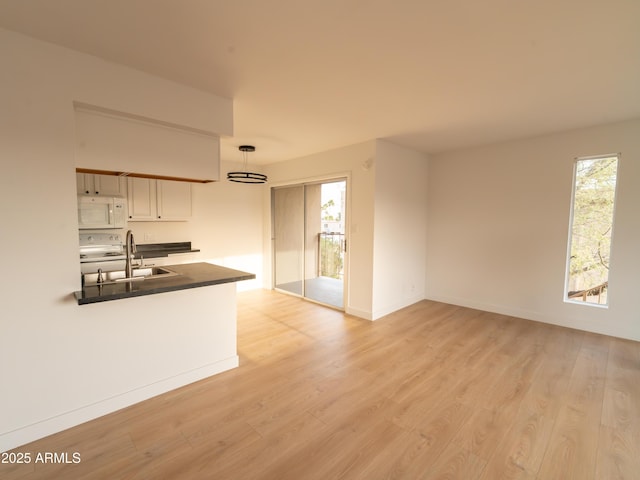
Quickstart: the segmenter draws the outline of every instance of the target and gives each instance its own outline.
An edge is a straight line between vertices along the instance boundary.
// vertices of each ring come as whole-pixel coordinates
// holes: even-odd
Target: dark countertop
[[[158,278],[96,286],[85,286],[82,291],[73,292],[79,305],[161,293],[173,291],[254,279],[256,275],[204,262],[187,264],[167,265],[166,268],[174,271],[180,275],[163,278]]]
[[[195,253],[201,251],[198,249],[193,249],[190,242],[175,242],[171,243],[147,244],[138,244],[135,258],[138,259],[142,257],[147,258],[152,258],[167,257],[172,254],[189,253]]]

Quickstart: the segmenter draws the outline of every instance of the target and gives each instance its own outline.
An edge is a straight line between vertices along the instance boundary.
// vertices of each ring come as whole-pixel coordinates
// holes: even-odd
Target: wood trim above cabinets
[[[106,175],[140,178],[154,179],[161,180],[178,181],[194,183],[211,183],[219,180],[208,180],[168,176],[130,172],[115,171],[81,168],[76,168],[76,173],[82,173]]]

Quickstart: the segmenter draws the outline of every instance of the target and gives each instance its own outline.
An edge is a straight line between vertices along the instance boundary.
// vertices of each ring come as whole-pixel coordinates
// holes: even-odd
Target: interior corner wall
[[[427,218],[427,189],[428,159],[426,155],[383,140],[376,140],[375,165],[374,237],[373,276],[373,320],[417,302],[425,298],[425,281]]]
[[[374,140],[366,142],[287,161],[279,162],[268,166],[264,169],[269,178],[269,186],[275,186],[342,177],[349,174],[349,181],[347,195],[347,226],[349,233],[349,246],[347,266],[347,296],[345,306],[346,312],[365,319],[372,319],[373,313],[372,295],[373,281],[373,247],[375,167],[374,162],[376,142]],[[270,220],[265,225],[264,244],[265,278],[272,278],[271,266],[272,250]],[[271,211],[270,188],[264,190],[264,218],[271,219]]]
[[[640,340],[640,311],[637,304],[638,273],[640,269],[640,217],[640,119],[529,139],[435,155],[430,158],[428,192],[427,277],[426,298],[618,337]],[[609,308],[564,302],[564,285],[574,158],[582,156],[617,153],[621,153],[618,182],[609,284]]]

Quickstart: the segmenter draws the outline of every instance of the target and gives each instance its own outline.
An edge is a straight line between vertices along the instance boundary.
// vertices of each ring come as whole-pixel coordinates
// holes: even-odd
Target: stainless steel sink
[[[99,273],[89,273],[83,275],[83,286],[101,285],[125,282],[148,280],[175,276],[180,274],[165,267],[144,267],[142,268],[135,268],[133,269],[131,278],[126,278],[126,274],[125,270],[121,270],[102,273],[102,282],[98,282]]]

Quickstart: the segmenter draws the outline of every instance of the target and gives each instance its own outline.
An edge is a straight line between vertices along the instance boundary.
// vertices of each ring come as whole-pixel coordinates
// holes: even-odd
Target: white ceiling
[[[431,153],[640,117],[640,0],[137,0],[0,0],[0,26],[234,99],[235,136],[224,141],[223,158],[240,161],[236,146],[246,142],[257,146],[250,163],[271,163],[380,137],[427,153]]]

